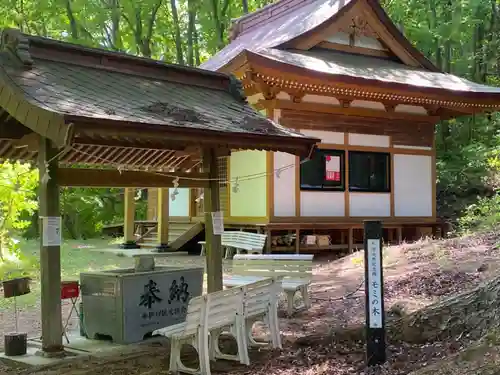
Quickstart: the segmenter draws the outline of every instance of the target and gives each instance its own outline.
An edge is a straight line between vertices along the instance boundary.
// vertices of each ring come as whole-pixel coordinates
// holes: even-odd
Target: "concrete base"
[[[120,249],[124,249],[128,250],[133,249],[140,249],[140,246],[135,242],[126,242],[120,245],[119,246]]]
[[[160,244],[155,248],[156,252],[160,253],[167,252],[172,252],[176,251],[167,244]]]
[[[133,257],[139,255],[151,254],[155,254],[155,253],[154,249],[136,249],[124,250],[120,248],[116,247],[111,247],[109,248],[97,248],[89,249],[87,250],[96,252],[105,253],[110,253],[122,256],[129,257]]]
[[[118,352],[131,352],[138,346],[151,344],[157,342],[163,342],[167,339],[162,336],[152,338],[136,344],[126,345],[117,344],[110,341],[102,340],[91,340],[81,336],[76,332],[69,332],[68,336],[70,343],[65,346],[64,351],[58,356],[46,356],[42,349],[41,340],[37,339],[32,339],[28,340],[27,354],[20,356],[7,356],[1,351],[0,358],[3,362],[23,367],[40,366],[52,365],[57,363],[66,362],[84,357],[99,356],[114,355]]]

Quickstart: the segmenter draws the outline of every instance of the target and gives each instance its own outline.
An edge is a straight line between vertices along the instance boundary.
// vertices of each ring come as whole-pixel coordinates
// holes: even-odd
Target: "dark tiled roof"
[[[437,89],[461,92],[480,93],[500,93],[500,88],[480,84],[449,74],[433,72],[422,69],[416,68],[392,61],[373,57],[336,52],[331,50],[313,49],[308,51],[296,50],[281,50],[268,48],[254,53],[279,62],[334,76],[345,76],[388,83],[416,86],[424,88]]]
[[[223,74],[171,65],[147,59],[139,59],[131,56],[82,47],[37,37],[22,36],[28,40],[29,48],[19,49],[16,54],[28,52],[31,60],[23,65],[15,54],[6,47],[0,53],[0,82],[5,81],[28,102],[49,112],[79,118],[98,119],[132,123],[160,125],[226,133],[282,136],[308,139],[303,135],[274,123],[252,109],[244,98],[238,82]],[[140,64],[150,69],[146,75],[138,70]],[[113,64],[105,64],[113,59]]]

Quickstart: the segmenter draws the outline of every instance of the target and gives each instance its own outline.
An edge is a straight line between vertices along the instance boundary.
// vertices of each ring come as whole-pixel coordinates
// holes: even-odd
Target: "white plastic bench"
[[[243,288],[234,288],[193,298],[189,303],[185,322],[155,331],[167,337],[171,340],[170,372],[184,372],[189,374],[210,375],[210,359],[220,358],[234,360],[249,365],[247,341],[245,339],[245,321],[243,317],[243,301],[244,295]],[[234,355],[224,354],[213,350],[212,336],[219,337],[217,332],[222,329],[225,331],[234,333],[237,342],[238,354]],[[191,345],[197,350],[200,364],[198,369],[186,367],[181,360],[180,352],[184,344]],[[210,340],[212,345],[208,346]]]
[[[280,255],[267,254],[265,255],[237,255],[233,258],[231,275],[224,277],[223,283],[225,287],[238,287],[261,280],[268,277],[276,278],[280,280],[282,289],[286,292],[288,305],[287,312],[289,316],[292,315],[295,309],[304,308],[308,309],[311,306],[308,289],[312,276],[312,265],[313,255],[294,254],[286,255]],[[294,296],[298,291],[302,296],[303,302],[303,306],[295,307],[294,300]]]
[[[241,287],[233,288],[191,299],[189,303],[185,322],[155,331],[171,339],[170,372],[175,372],[179,371],[191,374],[210,375],[210,360],[221,359],[235,360],[244,364],[249,365],[248,345],[260,345],[268,343],[260,343],[255,341],[252,334],[252,327],[255,322],[261,320],[268,325],[271,335],[271,344],[276,348],[281,348],[281,341],[277,311],[277,299],[280,288],[276,280],[269,278]],[[186,367],[181,360],[180,351],[183,344],[189,344],[197,350],[200,364],[198,369]],[[218,343],[219,337],[222,332],[230,332],[236,339],[238,350],[236,355],[221,353]]]
[[[262,234],[240,231],[227,231],[222,234],[221,239],[221,244],[225,249],[225,253],[224,257],[227,259],[231,256],[234,249],[238,255],[243,251],[245,251],[249,254],[262,254],[265,244],[267,238],[267,234]],[[203,247],[200,254],[202,256],[206,255],[206,241],[201,241],[197,242]]]

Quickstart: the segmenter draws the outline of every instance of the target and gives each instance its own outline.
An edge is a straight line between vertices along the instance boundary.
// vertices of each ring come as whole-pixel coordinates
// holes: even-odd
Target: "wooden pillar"
[[[295,243],[295,250],[296,254],[299,254],[300,252],[300,230],[298,227],[295,232],[295,236],[296,240]]]
[[[266,236],[267,234],[266,243],[266,254],[271,254],[272,252],[272,232],[270,229],[266,229]]]
[[[354,233],[354,229],[351,227],[349,227],[348,230],[348,252],[351,253],[353,252],[353,247]]]
[[[401,244],[403,241],[403,234],[402,227],[397,227],[396,232],[397,230],[397,242],[398,240],[397,244]]]
[[[204,149],[202,157],[203,171],[208,173],[210,179],[209,188],[204,189],[205,230],[206,238],[207,286],[208,293],[219,291],[223,289],[222,279],[223,275],[222,270],[222,264],[223,258],[221,242],[221,235],[213,235],[213,226],[211,213],[220,211],[219,181],[211,179],[216,179],[218,175],[218,166],[215,149]]]
[[[42,350],[48,355],[51,353],[57,353],[63,351],[62,334],[62,320],[60,290],[61,286],[61,263],[60,246],[43,246],[43,229],[41,225],[40,248],[41,297],[42,344]],[[50,140],[40,137],[38,157],[38,163],[40,179],[39,212],[40,218],[55,217],[60,217],[59,199],[58,172],[57,149],[53,148]],[[43,177],[47,172],[49,179]]]
[[[136,242],[134,231],[135,227],[135,188],[125,188],[124,197],[124,243],[120,247],[124,249],[135,249],[140,248]]]
[[[158,214],[159,216],[158,205],[158,190],[160,189],[154,188],[150,188],[148,189],[147,210],[147,220],[149,221],[153,221],[157,220]]]
[[[157,251],[165,251],[169,249],[168,243],[169,241],[169,188],[162,188],[158,189],[157,198],[157,219],[158,225],[157,229],[158,243]]]

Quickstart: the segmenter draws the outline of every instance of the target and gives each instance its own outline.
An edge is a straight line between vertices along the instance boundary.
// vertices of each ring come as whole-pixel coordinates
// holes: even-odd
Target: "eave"
[[[258,86],[259,81],[269,87],[277,91],[281,88],[285,91],[291,91],[344,98],[414,105],[443,107],[456,110],[465,114],[500,109],[500,93],[462,91],[433,88],[403,84],[343,75],[336,75],[313,70],[268,58],[258,53],[247,50],[241,54],[245,56],[245,70],[244,75],[238,77],[243,81],[243,85],[246,92],[251,92],[256,83],[258,92],[262,91]]]

